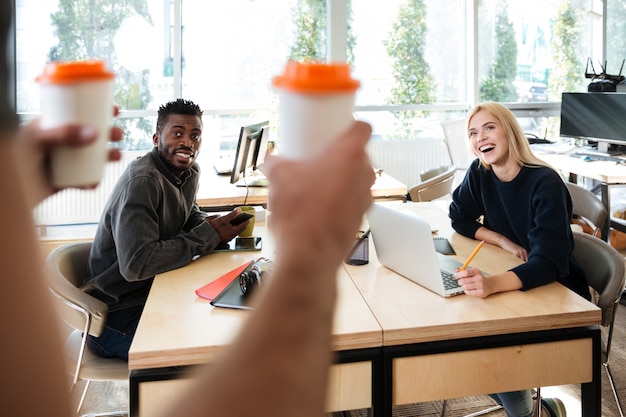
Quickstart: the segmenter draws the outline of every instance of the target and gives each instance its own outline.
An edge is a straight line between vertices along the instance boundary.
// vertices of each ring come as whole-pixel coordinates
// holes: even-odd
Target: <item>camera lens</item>
[[[261,281],[270,275],[270,270],[272,262],[264,258],[259,258],[250,267],[239,275],[239,282],[241,291],[245,295],[249,295],[255,287],[261,284]]]
[[[243,294],[249,294],[254,287],[256,283],[256,279],[254,271],[250,270],[252,271],[247,271],[240,274],[239,279],[240,287]]]

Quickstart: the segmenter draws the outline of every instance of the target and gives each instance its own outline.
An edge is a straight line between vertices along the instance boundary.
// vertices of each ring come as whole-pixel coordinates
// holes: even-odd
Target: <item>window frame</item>
[[[454,111],[466,111],[478,103],[479,91],[478,68],[478,14],[479,0],[466,0],[467,54],[467,102],[448,103],[442,104],[436,103],[412,105],[381,105],[355,106],[355,111],[391,111],[424,110],[435,112]],[[328,61],[346,61],[346,29],[345,25],[347,0],[327,0],[328,14]],[[182,73],[181,69],[182,55],[182,0],[164,0],[169,2],[168,12],[172,11],[171,17],[173,29],[173,50],[174,68],[172,97],[182,97]],[[560,109],[560,102],[504,103],[518,116],[532,116],[541,115],[558,116]],[[12,102],[17,109],[17,96],[15,76],[17,57],[15,15],[9,37],[9,52],[13,57],[11,84]],[[267,109],[257,108],[243,109],[209,108],[204,110],[206,115],[219,116],[229,116],[253,113]],[[122,110],[118,118],[156,117],[156,110]],[[602,4],[602,56],[604,61],[606,54],[606,20],[607,0],[600,0]],[[18,113],[23,123],[36,118],[38,113]],[[10,0],[13,4],[14,15],[16,8],[16,0]]]

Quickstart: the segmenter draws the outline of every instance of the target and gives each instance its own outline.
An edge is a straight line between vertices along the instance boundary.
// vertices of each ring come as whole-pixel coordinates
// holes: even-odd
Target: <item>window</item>
[[[467,104],[467,68],[466,13],[465,0],[454,0],[443,2],[416,0],[396,0],[372,4],[366,0],[352,0],[353,20],[352,29],[355,40],[354,53],[354,74],[362,83],[356,99],[358,117],[372,123],[375,139],[410,139],[442,136],[442,131],[438,121],[463,117]]]
[[[622,0],[606,0],[607,5],[606,30],[606,48],[607,72],[612,75],[626,75],[622,66],[623,63],[626,58],[626,27],[624,23],[626,20],[626,3]]]
[[[622,0],[534,0],[501,2],[497,0],[389,0],[381,3],[364,0],[240,0],[218,1],[196,0],[13,0],[16,4],[16,108],[24,120],[36,117],[39,110],[39,89],[34,80],[49,59],[104,58],[117,75],[116,102],[123,110],[118,121],[126,131],[124,150],[142,153],[151,147],[157,106],[179,96],[198,102],[205,111],[203,148],[199,157],[208,160],[232,152],[240,126],[267,119],[277,126],[277,97],[271,86],[271,77],[281,72],[288,57],[344,57],[353,65],[355,77],[363,83],[356,96],[356,116],[373,124],[375,140],[443,138],[440,121],[463,118],[467,110],[478,100],[492,99],[504,102],[515,112],[527,133],[557,138],[560,92],[586,90],[585,67],[589,58],[598,72],[600,63],[607,59],[609,74],[617,74],[626,55],[625,29],[626,8]],[[326,24],[326,17],[346,15],[345,31]]]
[[[563,91],[586,91],[585,67],[589,59],[598,61],[601,51],[596,44],[602,37],[597,25],[603,11],[597,9],[597,1],[583,0],[557,1],[533,0],[503,3],[496,0],[483,0],[478,9],[478,93],[479,101],[490,100],[512,103],[530,103],[510,106],[516,112],[525,131],[541,137],[558,138],[559,107],[545,107],[541,103],[558,102]],[[536,117],[528,114],[534,105],[539,109]]]
[[[395,0],[373,3],[367,0],[353,0],[354,20],[353,29],[356,40],[354,70],[355,77],[362,81],[362,86],[358,94],[357,105],[383,105],[392,104],[391,96],[396,76],[401,76],[397,71],[394,75],[394,63],[401,63],[409,68],[411,61],[419,61],[421,65],[414,74],[406,74],[428,80],[433,92],[429,103],[457,103],[466,101],[466,25],[465,0],[453,0],[444,2]],[[410,56],[402,56],[389,49],[395,44],[412,46]],[[416,23],[413,31],[402,31],[399,26],[403,17],[413,19]],[[412,12],[406,8],[422,2],[423,7]]]
[[[208,109],[256,109],[267,108],[272,102],[273,93],[271,83],[272,77],[282,71],[292,43],[295,28],[292,22],[293,1],[275,0],[256,1],[244,0],[234,0],[214,2],[203,0],[185,0],[182,12],[183,33],[182,54],[184,60],[182,93],[184,97],[191,99]]]

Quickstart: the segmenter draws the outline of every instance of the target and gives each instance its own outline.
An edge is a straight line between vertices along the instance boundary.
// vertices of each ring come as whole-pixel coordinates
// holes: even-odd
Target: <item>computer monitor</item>
[[[269,134],[269,121],[261,122],[241,127],[240,133],[237,145],[236,152],[230,182],[239,186],[267,186],[267,181],[261,174],[256,171],[257,167],[262,164],[265,156]]]
[[[263,127],[260,139],[256,143],[256,147],[255,151],[253,155],[253,161],[252,165],[253,171],[257,171],[263,164],[267,153],[270,133],[269,130],[269,125]]]
[[[626,146],[626,93],[611,92],[607,93],[597,92],[590,93],[562,93],[560,136],[587,140],[593,142],[598,142],[598,149],[607,152],[609,144]]]

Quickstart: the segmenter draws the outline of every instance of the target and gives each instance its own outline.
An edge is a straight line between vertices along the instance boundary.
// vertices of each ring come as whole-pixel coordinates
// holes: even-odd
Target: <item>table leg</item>
[[[581,405],[582,417],[595,417],[601,415],[601,404],[602,398],[601,381],[602,359],[601,334],[599,328],[597,328],[592,337],[593,349],[593,376],[591,382],[581,384]]]
[[[607,218],[601,228],[601,234],[602,239],[608,242],[610,241],[610,226],[611,222],[610,199],[610,193],[609,186],[605,183],[600,183],[601,196],[601,200],[606,208],[608,213]]]

